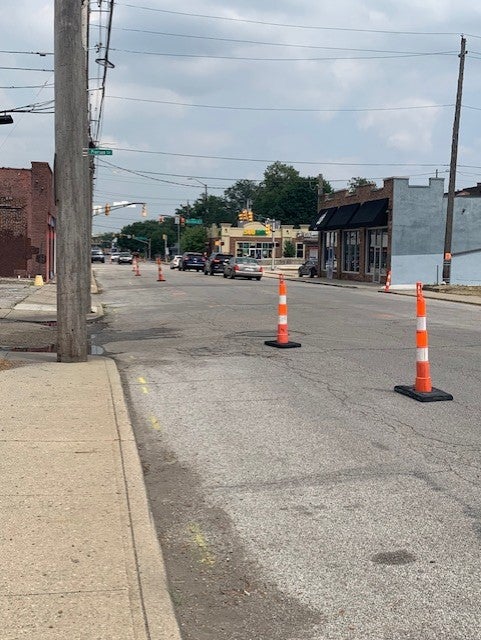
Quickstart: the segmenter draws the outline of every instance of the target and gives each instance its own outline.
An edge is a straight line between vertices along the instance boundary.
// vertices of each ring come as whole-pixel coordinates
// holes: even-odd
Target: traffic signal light
[[[180,217],[180,224],[181,226],[185,226],[185,217]]]
[[[110,215],[111,207],[111,206],[108,202],[105,206],[105,214],[106,216]]]
[[[141,216],[143,217],[147,217],[147,213],[146,206],[145,204],[142,205]]]
[[[252,222],[253,220],[253,212],[250,210],[248,210],[247,213],[247,217],[248,221]]]
[[[271,236],[272,232],[271,224],[265,224],[266,234]]]
[[[242,210],[238,215],[238,220],[243,221],[247,220],[246,219],[246,214],[245,210]]]

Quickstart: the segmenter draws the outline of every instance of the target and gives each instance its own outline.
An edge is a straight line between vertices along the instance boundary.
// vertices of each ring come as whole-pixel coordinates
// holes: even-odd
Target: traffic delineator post
[[[390,291],[391,281],[391,271],[390,269],[387,273],[386,281],[385,285],[384,292],[387,293]]]
[[[139,263],[138,259],[135,259],[135,266],[134,271],[135,271],[134,275],[137,276],[141,276],[139,265]]]
[[[416,305],[417,319],[416,342],[416,374],[414,386],[399,385],[394,387],[394,391],[413,398],[421,402],[444,401],[453,400],[453,396],[432,386],[428,349],[428,335],[426,321],[426,302],[422,291],[423,285],[419,281],[416,285]]]
[[[132,264],[132,271],[135,272],[137,267],[136,268],[137,262],[137,258],[135,257],[133,257]]]
[[[279,277],[279,292],[278,315],[277,340],[265,341],[264,345],[280,348],[292,348],[301,347],[300,343],[289,341],[289,337],[287,317],[287,289],[285,280],[282,274]]]
[[[166,281],[162,271],[162,267],[160,259],[158,261],[158,276],[157,281],[159,282]]]

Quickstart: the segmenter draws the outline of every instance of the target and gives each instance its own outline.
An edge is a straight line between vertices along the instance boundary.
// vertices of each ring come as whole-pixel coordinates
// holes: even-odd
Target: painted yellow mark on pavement
[[[211,566],[215,563],[215,558],[214,554],[209,551],[208,545],[204,535],[201,530],[200,526],[196,523],[191,523],[188,528],[192,536],[192,540],[194,544],[197,548],[200,554],[199,562]]]
[[[144,377],[140,377],[139,376],[138,381],[142,386],[141,387],[142,393],[147,394],[149,393],[149,390],[147,386],[147,382]]]
[[[150,416],[149,419],[150,424],[152,429],[159,431],[161,431],[161,426],[160,424],[155,416]]]

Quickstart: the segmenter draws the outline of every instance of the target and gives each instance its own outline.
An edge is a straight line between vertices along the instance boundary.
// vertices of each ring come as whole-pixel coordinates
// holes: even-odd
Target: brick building
[[[56,211],[54,199],[53,175],[48,162],[31,162],[31,169],[0,168],[0,277],[34,277],[41,274],[46,282],[53,277],[55,272],[55,251]]]
[[[319,204],[319,213],[310,228],[319,232],[319,259],[321,275],[337,279],[384,283],[390,270],[393,285],[413,284],[418,281],[429,283],[438,282],[442,274],[447,202],[443,178],[430,178],[428,185],[410,185],[408,178],[386,178],[380,188],[370,185],[360,187],[353,191],[343,190],[324,195]],[[481,184],[456,192],[454,203],[451,284],[481,285]]]

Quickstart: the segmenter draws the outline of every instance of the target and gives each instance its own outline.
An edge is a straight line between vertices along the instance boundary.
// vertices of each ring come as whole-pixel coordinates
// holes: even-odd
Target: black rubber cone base
[[[419,392],[415,390],[414,386],[405,385],[399,385],[394,387],[394,391],[398,393],[402,394],[415,399],[421,402],[451,401],[453,400],[453,396],[450,394],[438,389],[433,387],[431,392]]]
[[[290,341],[286,343],[280,343],[275,340],[271,340],[273,341],[265,341],[264,344],[268,346],[279,348],[294,348],[301,347],[301,344],[296,342],[292,342]]]

